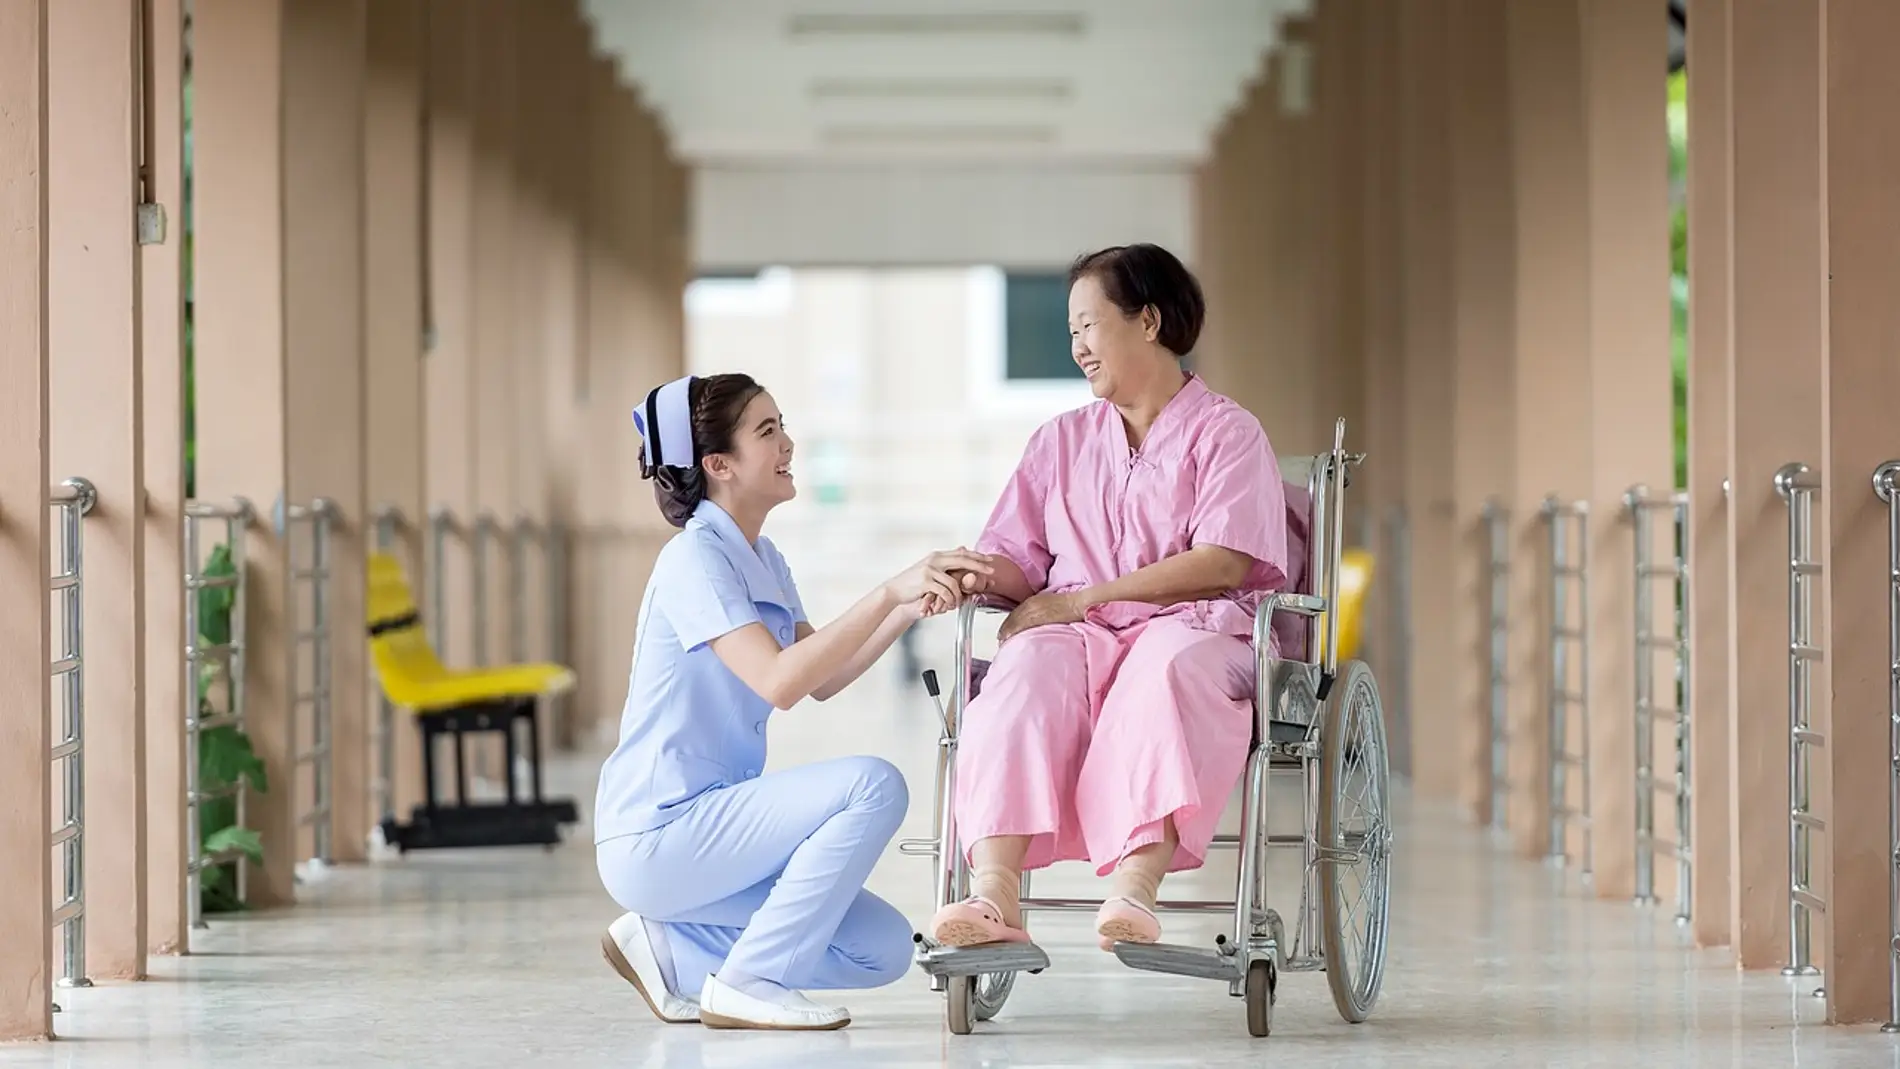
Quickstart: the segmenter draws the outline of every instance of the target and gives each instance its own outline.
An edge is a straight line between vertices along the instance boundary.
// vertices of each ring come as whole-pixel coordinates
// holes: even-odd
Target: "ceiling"
[[[600,46],[661,115],[681,156],[694,164],[932,160],[1108,160],[1175,167],[1203,157],[1214,132],[1274,43],[1280,18],[1303,11],[1309,0],[873,0],[583,0]]]

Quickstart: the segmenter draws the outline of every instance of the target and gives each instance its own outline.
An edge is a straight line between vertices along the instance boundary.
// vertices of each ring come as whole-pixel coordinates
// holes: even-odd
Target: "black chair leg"
[[[519,722],[513,717],[505,718],[503,731],[504,755],[503,777],[506,803],[511,808],[517,805],[516,781],[514,776],[517,748],[516,730]]]
[[[537,807],[543,803],[543,776],[541,742],[538,729],[538,714],[536,704],[531,703],[526,706],[526,722],[528,726],[528,742],[531,770],[531,782],[532,800]]]
[[[459,726],[451,732],[454,741],[455,757],[456,803],[458,807],[466,807],[468,800],[468,793],[466,767],[465,738]]]
[[[417,723],[421,738],[426,809],[433,816],[439,809],[436,760],[436,750],[437,734],[428,718],[417,718]]]

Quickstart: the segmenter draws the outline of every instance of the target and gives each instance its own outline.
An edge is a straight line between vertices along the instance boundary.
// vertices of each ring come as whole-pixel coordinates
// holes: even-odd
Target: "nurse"
[[[898,911],[862,888],[905,813],[909,797],[900,771],[879,757],[849,757],[765,774],[767,720],[809,696],[824,701],[852,682],[919,618],[956,606],[965,575],[989,576],[987,557],[963,550],[934,554],[874,589],[826,628],[812,629],[784,558],[760,532],[769,511],[796,495],[790,468],[794,446],[772,397],[747,375],[679,379],[653,390],[633,417],[643,439],[642,475],[653,479],[662,513],[680,532],[660,551],[640,608],[630,684],[616,748],[601,769],[595,815],[598,868],[606,889],[626,912],[608,928],[602,953],[662,1020],[721,1028],[796,1030],[836,1029],[850,1023],[848,1009],[811,1001],[800,991],[880,987],[900,977],[909,965],[912,927]]]
[[[1200,867],[1247,758],[1253,724],[1255,657],[1249,643],[1255,611],[1267,593],[1287,586],[1289,561],[1285,492],[1268,436],[1254,416],[1182,367],[1202,327],[1204,304],[1199,284],[1175,256],[1151,244],[1109,248],[1077,260],[1069,274],[1072,353],[1098,401],[1053,418],[1033,434],[976,547],[994,555],[995,570],[968,576],[967,589],[1013,601],[994,662],[964,716],[953,802],[960,838],[972,866],[973,896],[940,911],[928,931],[948,945],[1027,941],[1017,899],[1023,870],[1083,859],[1114,881],[1095,922],[1100,944],[1157,942],[1156,894],[1165,873]]]

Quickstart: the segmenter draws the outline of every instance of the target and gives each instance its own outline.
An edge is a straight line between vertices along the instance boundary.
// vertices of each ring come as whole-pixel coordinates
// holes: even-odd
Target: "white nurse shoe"
[[[699,1005],[702,1024],[712,1029],[793,1030],[834,1030],[843,1028],[850,1023],[849,1011],[843,1007],[825,1006],[812,1002],[796,992],[788,992],[785,1002],[769,1001],[752,996],[722,982],[715,976],[708,976],[701,992]]]
[[[629,911],[612,923],[602,941],[602,954],[613,969],[636,989],[657,1017],[668,1023],[695,1023],[701,1020],[700,1006],[690,999],[679,997],[666,986],[663,973],[641,917]]]

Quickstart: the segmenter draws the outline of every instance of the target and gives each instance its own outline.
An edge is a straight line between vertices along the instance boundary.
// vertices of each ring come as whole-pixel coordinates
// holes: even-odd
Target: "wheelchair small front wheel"
[[[1258,960],[1249,965],[1244,983],[1244,999],[1246,1007],[1248,1030],[1251,1037],[1264,1038],[1270,1034],[1272,1013],[1277,979],[1274,963],[1269,960]]]
[[[952,1035],[969,1036],[977,1019],[975,993],[976,984],[975,978],[966,976],[949,977],[946,992],[946,1022]]]

